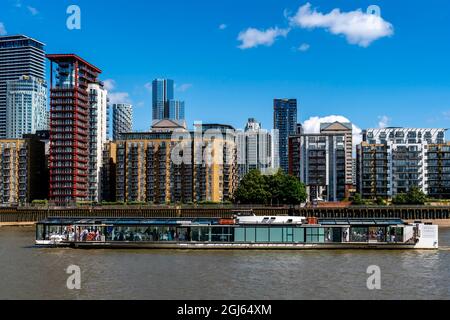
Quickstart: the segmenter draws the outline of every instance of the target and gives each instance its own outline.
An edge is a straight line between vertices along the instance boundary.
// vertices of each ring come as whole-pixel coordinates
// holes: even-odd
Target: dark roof
[[[73,60],[77,60],[80,62],[81,62],[91,68],[95,71],[99,73],[103,73],[102,72],[100,69],[86,61],[80,57],[75,54],[47,54],[46,57],[51,61],[58,62],[56,61]]]

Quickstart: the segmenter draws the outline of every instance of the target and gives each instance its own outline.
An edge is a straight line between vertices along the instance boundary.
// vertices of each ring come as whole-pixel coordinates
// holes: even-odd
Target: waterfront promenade
[[[112,206],[108,207],[86,207],[68,208],[54,207],[0,208],[0,225],[23,225],[32,224],[50,217],[62,217],[69,218],[92,217],[117,218],[121,217],[162,218],[191,217],[219,217],[228,218],[239,212],[251,212],[259,216],[289,215],[324,218],[398,218],[408,221],[419,220],[433,222],[440,225],[450,226],[450,206],[364,206],[301,208],[247,206],[243,207],[235,206],[184,206],[180,207],[174,206]]]

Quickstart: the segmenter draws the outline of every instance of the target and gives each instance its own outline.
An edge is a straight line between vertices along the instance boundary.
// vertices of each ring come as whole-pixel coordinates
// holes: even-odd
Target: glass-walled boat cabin
[[[402,243],[413,242],[415,237],[414,227],[406,224],[401,220],[394,219],[388,220],[364,219],[319,219],[317,224],[265,224],[261,223],[247,224],[238,224],[232,219],[88,219],[59,219],[55,218],[46,220],[37,224],[36,233],[36,244],[46,244],[58,242],[74,243],[79,242],[164,242],[187,243],[197,242],[222,243],[303,243],[307,244],[334,243]]]

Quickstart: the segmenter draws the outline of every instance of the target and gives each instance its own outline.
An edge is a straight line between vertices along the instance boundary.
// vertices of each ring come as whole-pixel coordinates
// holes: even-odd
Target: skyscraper
[[[23,135],[28,134],[34,134],[38,131],[44,130],[48,130],[47,92],[46,91],[47,87],[43,79],[27,76],[22,76],[15,80],[11,80],[7,81],[7,110],[6,115],[7,119],[6,128],[6,135],[8,139],[22,139]]]
[[[288,158],[289,146],[289,135],[296,135],[297,123],[297,99],[274,99],[274,129],[278,131],[278,145],[275,150],[275,158],[278,157],[279,161],[280,168],[287,173],[289,169],[289,162]]]
[[[133,125],[133,108],[131,104],[113,104],[111,109],[112,111],[112,122],[113,140],[115,141],[120,139],[120,133],[128,133],[132,131]]]
[[[45,79],[45,59],[44,44],[26,36],[22,35],[6,36],[0,37],[0,138],[6,138],[6,129],[7,117],[6,113],[7,93],[7,80],[16,80],[23,76],[32,76],[39,79]]]
[[[87,200],[88,196],[88,180],[89,156],[90,98],[89,85],[98,83],[98,76],[102,71],[74,54],[55,54],[47,56],[51,63],[51,99],[50,104],[51,108],[50,115],[51,120],[50,135],[51,144],[50,149],[50,184],[49,199],[58,204],[65,204],[70,202]],[[53,70],[56,63],[57,68]]]
[[[302,133],[289,138],[289,173],[297,177],[307,186],[308,201],[340,201],[348,197],[349,186],[346,179],[349,175],[351,181],[352,129],[352,123],[325,123],[321,124],[321,131],[317,134]],[[350,155],[350,173],[347,169],[348,160],[347,155]]]
[[[169,79],[154,79],[152,86],[153,89],[152,94],[153,94],[152,99],[152,106],[153,122],[167,118],[169,113],[168,108],[169,101],[174,99],[174,81]]]
[[[155,79],[152,84],[153,92],[152,102],[153,124],[161,120],[165,119],[176,120],[174,121],[184,122],[185,118],[185,105],[183,101],[179,101],[174,99],[174,81],[167,79]]]
[[[181,121],[185,120],[185,106],[184,101],[173,100],[169,100],[169,112],[167,118],[171,120],[176,120]]]
[[[103,149],[107,139],[107,92],[104,88],[102,83],[90,83],[88,87],[89,93],[89,172],[89,201],[98,202],[101,200],[101,172],[103,160]]]
[[[260,170],[263,174],[273,167],[272,154],[272,136],[270,132],[261,128],[261,124],[251,117],[248,121],[244,132],[237,132],[238,172],[239,178],[240,180],[252,170]]]
[[[336,135],[343,134],[345,139],[345,144],[344,149],[345,153],[344,157],[345,165],[345,169],[343,173],[345,176],[345,197],[349,197],[349,190],[353,188],[353,167],[352,163],[353,159],[353,128],[351,123],[344,123],[336,122],[334,123],[321,123],[320,128],[320,132],[323,133],[333,134]]]

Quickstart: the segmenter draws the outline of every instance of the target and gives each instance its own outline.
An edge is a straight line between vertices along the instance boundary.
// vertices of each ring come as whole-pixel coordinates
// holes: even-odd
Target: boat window
[[[334,228],[328,227],[330,228],[325,228],[325,242],[336,243],[338,243],[342,242],[342,228]]]
[[[306,228],[306,242],[309,243],[321,243],[325,242],[325,228]]]
[[[212,228],[211,229],[211,241],[214,242],[232,242],[233,240],[233,229],[235,228],[227,227],[214,227]]]
[[[256,242],[264,242],[268,243],[269,241],[269,228],[262,227],[260,228],[256,228]]]
[[[293,227],[286,227],[284,228],[283,229],[283,242],[289,243],[294,241]]]
[[[238,227],[240,228],[235,228],[235,242],[245,242],[246,240],[245,232],[246,228],[242,227]]]
[[[367,242],[368,240],[369,227],[352,227],[350,231],[350,242]]]
[[[386,241],[386,228],[382,227],[370,227],[369,230],[369,241],[384,242]]]
[[[36,240],[45,240],[45,231],[44,231],[45,229],[43,224],[38,224],[36,227]]]
[[[293,241],[297,243],[304,243],[305,241],[305,228],[293,228]]]
[[[191,230],[191,237],[192,241],[207,242],[211,241],[210,240],[210,228],[208,227],[193,227]]]
[[[270,242],[276,243],[280,243],[283,242],[283,228],[273,227],[274,228],[270,228]]]
[[[387,242],[403,242],[403,228],[401,227],[388,227],[387,230]]]
[[[74,228],[74,238],[69,241],[90,242],[99,242],[104,241],[106,240],[105,235],[105,228],[101,226],[77,226],[75,227]]]
[[[246,228],[246,242],[255,242],[256,240],[256,231],[254,227],[248,227],[250,228]]]

